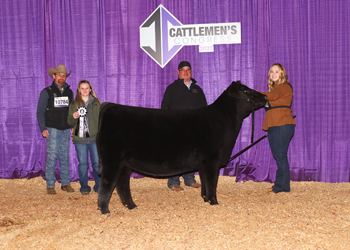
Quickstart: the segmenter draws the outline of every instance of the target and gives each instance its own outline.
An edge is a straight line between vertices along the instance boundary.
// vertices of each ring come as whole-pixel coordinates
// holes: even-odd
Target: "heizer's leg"
[[[109,203],[111,195],[113,191],[115,186],[115,182],[110,182],[104,178],[104,177],[103,173],[100,179],[100,185],[98,191],[98,206],[100,209],[102,214],[109,214],[110,212],[110,210],[108,208]]]
[[[131,172],[129,168],[127,167],[123,167],[119,176],[118,180],[116,184],[116,188],[119,196],[123,205],[129,209],[133,209],[138,206],[136,206],[132,199],[130,191],[130,178]]]
[[[218,171],[216,172],[213,171],[212,175],[209,177],[208,184],[208,188],[207,192],[209,203],[212,205],[218,205],[217,196],[216,198],[217,186],[219,172]]]
[[[206,176],[205,171],[200,170],[198,171],[199,173],[201,184],[201,195],[204,200],[204,202],[208,202],[207,195],[207,180]]]
[[[121,172],[121,165],[119,160],[117,163],[109,163],[104,162],[101,178],[100,179],[100,183],[98,191],[98,206],[100,209],[102,214],[109,214],[110,212],[108,208],[109,203],[110,201],[111,195],[116,185],[116,183],[118,179]]]
[[[209,202],[212,205],[217,205],[218,203],[216,195],[217,185],[219,173],[219,170],[216,170],[216,168],[215,164],[211,163],[204,167],[203,174],[200,172],[201,179],[202,185],[202,198],[203,196],[205,202]],[[206,189],[204,191],[203,187],[204,188]]]

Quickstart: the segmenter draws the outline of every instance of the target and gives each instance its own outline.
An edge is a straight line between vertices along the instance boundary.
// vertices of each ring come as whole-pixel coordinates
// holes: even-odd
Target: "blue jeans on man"
[[[89,166],[88,155],[88,151],[90,154],[90,158],[93,171],[93,175],[95,180],[95,184],[93,188],[94,191],[97,192],[99,187],[100,179],[98,175],[98,166],[99,160],[96,143],[90,144],[82,144],[74,143],[75,146],[79,163],[78,167],[79,173],[79,181],[81,186],[80,191],[81,193],[86,194],[91,192],[91,188],[88,184],[88,172]]]
[[[196,183],[195,178],[195,173],[190,173],[182,175],[182,176],[184,180],[185,185],[188,186],[192,185],[192,184]],[[167,184],[168,187],[171,188],[175,186],[179,186],[180,184],[180,176],[169,177]]]
[[[47,188],[55,187],[56,178],[55,175],[56,169],[57,159],[59,159],[59,165],[61,181],[61,186],[70,185],[71,181],[70,169],[69,164],[69,146],[71,131],[72,129],[60,130],[53,128],[47,128],[50,136],[46,138],[47,142],[47,157],[46,164],[45,173]]]
[[[269,143],[273,156],[276,161],[277,165],[276,179],[272,188],[273,193],[286,192],[290,192],[290,172],[288,159],[287,154],[290,142],[294,134],[295,125],[291,124],[285,124],[287,125],[270,127],[268,130],[268,137]]]

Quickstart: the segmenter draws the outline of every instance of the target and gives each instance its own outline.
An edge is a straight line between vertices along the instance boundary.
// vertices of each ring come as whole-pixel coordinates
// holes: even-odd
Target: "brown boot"
[[[172,191],[176,191],[177,192],[185,190],[180,186],[174,186],[170,188]]]
[[[200,188],[201,186],[201,184],[197,183],[194,183],[190,185],[187,187]]]
[[[75,190],[68,184],[69,185],[61,186],[61,190],[65,191],[69,193],[75,192]]]
[[[56,194],[55,187],[49,187],[51,188],[47,188],[47,194],[51,194],[52,195]]]

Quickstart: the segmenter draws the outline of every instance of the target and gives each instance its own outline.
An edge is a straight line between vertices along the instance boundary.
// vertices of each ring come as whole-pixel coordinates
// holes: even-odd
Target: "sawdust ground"
[[[79,183],[71,183],[76,193],[67,193],[60,190],[60,184],[56,185],[57,195],[47,195],[45,181],[40,177],[32,179],[18,179],[14,180],[0,179],[0,249],[7,249],[272,249],[350,249],[350,183],[291,182],[291,193],[268,194],[267,190],[272,184],[254,182],[236,183],[234,177],[220,176],[217,194],[219,205],[211,206],[200,197],[200,189],[187,188],[182,192],[173,192],[166,187],[166,179],[155,179],[149,178],[131,179],[131,194],[138,208],[133,210],[123,207],[115,190],[109,205],[111,217],[103,216],[97,208],[97,193],[82,196],[79,191]]]

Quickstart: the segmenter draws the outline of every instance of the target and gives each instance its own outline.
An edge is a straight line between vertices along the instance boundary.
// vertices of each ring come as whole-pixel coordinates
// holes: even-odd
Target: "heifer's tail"
[[[103,116],[103,114],[107,105],[111,103],[107,102],[103,102],[100,106],[99,114],[99,118],[98,131],[100,131],[101,121],[103,119],[101,119]]]
[[[103,165],[102,162],[102,158],[100,152],[101,148],[100,150],[100,131],[102,119],[103,116],[107,106],[109,103],[110,102],[105,102],[100,105],[99,116],[98,132],[96,138],[96,142],[99,159],[98,171],[98,175],[101,176],[102,172]]]

